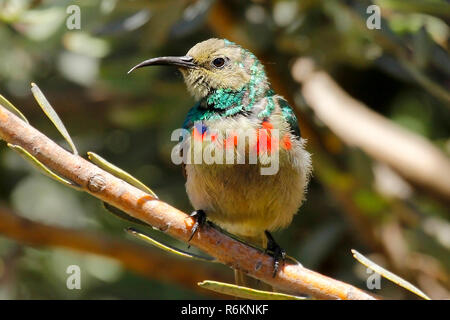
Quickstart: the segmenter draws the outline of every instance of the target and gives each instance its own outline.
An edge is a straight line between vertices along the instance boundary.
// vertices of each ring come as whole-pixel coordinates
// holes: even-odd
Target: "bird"
[[[197,102],[188,112],[182,128],[186,132],[180,144],[180,155],[184,157],[183,167],[186,180],[186,192],[194,210],[191,215],[196,221],[189,241],[207,219],[228,232],[251,244],[264,248],[273,254],[273,276],[275,277],[285,258],[285,251],[275,242],[271,232],[288,226],[304,201],[307,187],[312,172],[311,155],[306,149],[306,140],[302,138],[298,122],[293,110],[285,98],[275,93],[271,86],[263,65],[253,53],[237,44],[226,39],[212,38],[195,44],[184,56],[169,56],[153,58],[143,61],[132,68],[129,73],[139,68],[158,65],[176,66],[181,72],[188,90]],[[227,152],[242,161],[227,162],[223,161],[191,161],[200,151],[193,146],[203,147],[203,152],[209,148],[210,155],[217,156],[214,160],[224,160]],[[249,283],[249,278],[240,270],[234,272],[237,283],[243,285]],[[276,166],[272,173],[262,174],[263,168],[267,169],[276,161]],[[256,156],[256,161],[249,161],[252,151]],[[247,139],[241,138],[246,133]]]

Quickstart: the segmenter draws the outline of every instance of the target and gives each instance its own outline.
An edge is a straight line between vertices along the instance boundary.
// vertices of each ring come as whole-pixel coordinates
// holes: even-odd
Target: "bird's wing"
[[[198,120],[200,102],[197,102],[188,112],[182,126],[182,128],[190,131],[194,125],[194,121]],[[186,165],[183,161],[182,165],[181,163],[182,173],[185,179],[187,179]],[[182,152],[183,148],[179,151]]]
[[[185,129],[189,130],[192,129],[193,126],[195,121],[200,120],[200,117],[201,113],[199,109],[200,105],[200,102],[197,102],[188,112],[185,119],[182,127]]]
[[[278,103],[284,118],[290,126],[291,132],[296,138],[300,140],[301,136],[301,132],[298,123],[297,119],[293,110],[286,100],[282,98],[278,98]]]

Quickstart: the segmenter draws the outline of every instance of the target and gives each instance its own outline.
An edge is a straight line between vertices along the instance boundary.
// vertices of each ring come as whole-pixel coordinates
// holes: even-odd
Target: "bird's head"
[[[155,65],[172,65],[177,66],[183,75],[188,89],[197,99],[203,98],[220,89],[229,92],[239,92],[243,90],[252,91],[256,93],[263,93],[270,88],[262,65],[252,53],[227,40],[213,38],[197,44],[189,50],[186,56],[172,57],[161,57],[149,59],[144,61],[132,68],[129,72],[141,67]]]

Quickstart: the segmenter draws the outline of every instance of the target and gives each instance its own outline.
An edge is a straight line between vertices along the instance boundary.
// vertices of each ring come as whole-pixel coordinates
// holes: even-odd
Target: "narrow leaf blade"
[[[204,257],[183,251],[174,247],[166,245],[143,233],[131,227],[126,229],[127,232],[137,237],[146,242],[151,244],[156,247],[173,254],[187,258],[198,260],[206,262],[215,262],[215,259],[213,258],[208,257]]]
[[[237,285],[214,281],[206,280],[197,284],[200,286],[200,287],[220,293],[236,297],[245,299],[260,300],[307,300],[307,298],[280,293],[253,289]]]
[[[31,85],[31,90],[37,102],[44,112],[64,138],[72,149],[73,154],[78,155],[78,152],[68,132],[63,123],[51,105],[37,85],[33,82]]]
[[[8,143],[7,146],[12,149],[19,153],[21,155],[27,160],[31,162],[34,166],[46,175],[59,182],[76,189],[77,190],[81,190],[80,186],[69,180],[59,176],[52,171],[46,166],[26,150],[20,146]]]
[[[101,168],[107,171],[117,177],[129,183],[139,189],[151,195],[153,198],[158,199],[158,196],[148,187],[143,183],[122,169],[119,168],[100,156],[92,152],[87,152],[89,160]]]
[[[429,297],[419,289],[413,285],[409,282],[401,278],[393,273],[378,265],[374,262],[364,256],[357,251],[353,249],[351,249],[354,258],[362,264],[371,269],[385,278],[396,284],[421,297],[426,300],[431,300],[431,298]]]
[[[17,115],[28,124],[29,124],[29,122],[27,118],[8,100],[4,97],[5,96],[0,95],[0,104],[9,110]]]

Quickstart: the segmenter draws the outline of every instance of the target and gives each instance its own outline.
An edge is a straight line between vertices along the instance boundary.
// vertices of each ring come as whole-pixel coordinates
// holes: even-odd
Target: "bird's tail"
[[[243,272],[238,270],[234,270],[235,284],[237,285],[265,291],[273,291],[273,287],[257,279],[253,278],[249,276]],[[262,248],[267,248],[267,239],[265,235],[261,233],[261,236],[251,237],[246,237],[242,239],[247,242],[254,245],[258,246]]]

